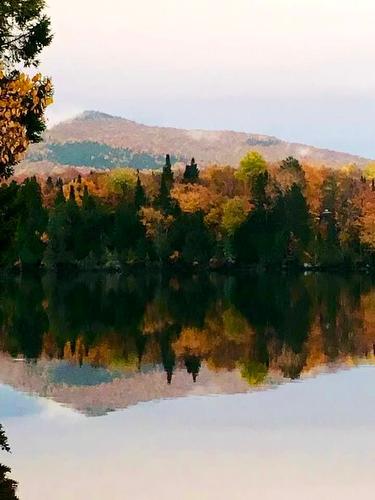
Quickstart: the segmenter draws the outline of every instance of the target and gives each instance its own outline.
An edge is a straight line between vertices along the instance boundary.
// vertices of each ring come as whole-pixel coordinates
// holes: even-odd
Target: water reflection
[[[218,274],[189,276],[145,274],[129,276],[109,275],[84,275],[61,278],[54,275],[26,276],[2,281],[0,285],[0,380],[18,389],[53,398],[88,414],[102,414],[114,409],[153,399],[194,394],[247,392],[249,388],[278,383],[285,379],[296,379],[323,369],[333,369],[354,363],[371,362],[374,358],[375,328],[375,287],[371,278],[364,276],[345,277],[328,275],[253,275],[223,276]]]

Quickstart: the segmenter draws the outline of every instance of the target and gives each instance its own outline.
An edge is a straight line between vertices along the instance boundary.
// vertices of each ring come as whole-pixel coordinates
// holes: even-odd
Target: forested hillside
[[[116,169],[109,172],[92,172],[84,177],[80,175],[65,183],[61,178],[27,179],[21,184],[11,182],[0,187],[1,265],[7,267],[41,266],[54,269],[70,267],[118,270],[129,265],[162,265],[186,267],[220,268],[230,266],[255,266],[262,269],[283,267],[330,268],[334,267],[361,268],[373,267],[375,263],[375,191],[373,169],[361,170],[353,166],[333,170],[303,165],[291,156],[277,164],[269,164],[258,152],[250,152],[241,160],[239,168],[211,166],[201,171],[193,158],[182,170],[173,169],[168,154],[162,171],[136,171],[132,169]]]
[[[57,165],[81,167],[90,167],[94,169],[109,169],[114,168],[120,165],[130,165],[134,168],[141,169],[153,169],[162,167],[164,162],[164,156],[160,155],[152,155],[145,153],[135,153],[127,148],[117,148],[91,141],[84,141],[85,142],[50,143],[43,147],[30,152],[28,156],[28,161],[32,163],[47,161]],[[177,158],[171,159],[175,163]]]
[[[354,163],[361,167],[369,161],[357,156],[295,143],[290,143],[271,136],[243,132],[223,131],[187,130],[143,125],[129,120],[93,111],[87,111],[75,118],[56,125],[45,133],[43,144],[32,146],[26,159],[16,170],[29,176],[42,170],[47,174],[60,169],[61,173],[68,167],[85,167],[103,169],[127,166],[142,169],[162,167],[165,151],[170,151],[172,163],[177,162],[183,164],[188,161],[193,150],[197,161],[202,168],[214,164],[237,166],[240,160],[249,149],[255,150],[263,155],[268,162],[280,162],[284,157],[292,156],[301,161],[319,166],[336,167],[349,163]]]

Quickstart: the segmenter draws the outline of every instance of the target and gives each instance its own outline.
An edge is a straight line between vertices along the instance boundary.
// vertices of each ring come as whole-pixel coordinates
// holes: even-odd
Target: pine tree
[[[198,181],[199,175],[199,170],[194,158],[192,158],[190,165],[186,165],[186,166],[183,178],[186,183],[194,183]]]
[[[44,245],[42,241],[42,235],[46,229],[47,221],[47,214],[42,202],[42,195],[40,186],[35,177],[25,180],[20,189],[17,198],[17,204],[19,208],[19,212],[18,223],[16,233],[16,253],[22,265],[38,265],[42,260],[44,249]]]
[[[166,156],[166,160],[165,165],[163,168],[162,176],[164,179],[166,186],[169,191],[172,187],[174,179],[174,177],[171,164],[170,156],[168,153]]]
[[[159,194],[156,201],[156,205],[164,211],[168,212],[172,211],[175,207],[170,195],[170,192],[174,181],[173,176],[173,172],[171,168],[170,156],[167,153],[166,158],[166,162],[161,175],[160,182],[160,187]]]
[[[135,190],[134,201],[136,209],[138,210],[143,206],[146,204],[146,196],[145,191],[141,182],[139,174],[139,170],[137,170],[137,181]]]

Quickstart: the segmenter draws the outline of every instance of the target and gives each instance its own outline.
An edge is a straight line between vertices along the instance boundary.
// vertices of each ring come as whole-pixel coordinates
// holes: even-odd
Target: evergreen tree
[[[156,206],[160,208],[165,212],[169,212],[172,206],[172,201],[170,195],[170,190],[168,187],[168,183],[165,176],[164,177],[164,173],[162,173],[160,180],[160,188],[158,196],[156,200]]]
[[[17,204],[19,208],[19,213],[15,241],[16,253],[22,265],[39,265],[42,260],[44,249],[44,244],[42,241],[42,236],[46,228],[48,219],[46,211],[43,206],[40,186],[35,177],[25,180],[18,193],[17,200]]]
[[[55,207],[50,213],[49,221],[47,230],[48,238],[48,245],[44,261],[47,267],[58,268],[68,265],[75,265],[78,257],[80,256],[80,211],[75,199],[74,187],[71,186],[68,200],[66,202],[60,186],[55,202]]]
[[[213,239],[207,227],[204,222],[204,217],[202,212],[196,212],[191,214],[184,214],[176,220],[175,226],[176,225],[182,237],[181,248],[183,260],[189,264],[199,263],[200,264],[207,264],[212,254],[213,248]]]
[[[192,158],[191,163],[187,165],[186,165],[184,174],[183,178],[186,183],[194,183],[198,181],[199,177],[199,170],[194,158]]]
[[[138,211],[141,207],[146,205],[146,196],[145,191],[140,179],[139,170],[137,170],[137,180],[135,190],[134,201],[136,209]]]
[[[300,260],[304,251],[309,243],[311,234],[310,221],[310,217],[308,207],[300,185],[294,184],[287,192],[284,197],[285,216],[282,217],[283,221],[283,226],[286,232],[287,238],[287,258],[294,260]]]
[[[163,168],[162,173],[160,179],[160,186],[159,193],[156,200],[156,206],[161,209],[166,213],[175,213],[177,206],[174,200],[171,199],[170,192],[174,181],[173,176],[173,172],[171,166],[170,156],[166,154],[166,162]]]
[[[305,184],[305,175],[301,165],[298,160],[291,156],[289,156],[281,162],[281,169],[285,170],[292,174],[295,180],[295,183],[300,184],[298,185],[304,186]]]
[[[37,57],[43,48],[47,46],[51,43],[52,39],[50,28],[50,20],[45,13],[46,3],[44,0],[8,0],[0,4],[0,58],[8,64],[15,64],[22,63],[26,66],[35,65],[38,63]]]
[[[146,248],[145,231],[143,226],[140,221],[135,205],[124,202],[115,208],[112,238],[112,244],[117,253],[122,263],[127,263],[135,258],[143,260],[145,258]]]
[[[315,251],[317,254],[319,263],[323,265],[336,265],[342,263],[342,254],[339,239],[339,229],[337,221],[337,210],[336,206],[338,195],[337,196],[338,187],[336,179],[333,175],[329,175],[324,182],[322,186],[322,198],[321,209],[318,221],[317,236],[316,241],[317,247]]]
[[[269,202],[267,194],[267,188],[269,180],[269,175],[267,171],[265,171],[253,175],[250,180],[251,198],[254,205],[258,208],[265,208]]]
[[[83,266],[91,265],[95,266],[99,265],[104,254],[105,244],[107,239],[108,215],[101,205],[89,193],[87,186],[85,184],[82,199],[82,206],[80,212],[80,226],[77,232],[76,258],[81,261],[90,257],[89,262],[84,262]]]
[[[12,182],[8,185],[4,184],[0,186],[0,265],[5,266],[12,265],[16,259],[15,250],[15,242],[17,225],[18,221],[19,205],[16,203],[17,197],[20,187],[16,182]]]
[[[171,164],[170,156],[168,153],[166,156],[165,166],[163,167],[162,178],[164,178],[164,182],[169,193],[173,185],[174,177]]]

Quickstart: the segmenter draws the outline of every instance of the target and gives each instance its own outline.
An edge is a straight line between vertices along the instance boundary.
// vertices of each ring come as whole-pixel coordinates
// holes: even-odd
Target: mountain
[[[353,155],[296,143],[290,143],[271,136],[241,132],[225,131],[188,130],[144,125],[122,118],[95,111],[86,111],[75,118],[61,123],[48,130],[45,135],[45,141],[41,144],[32,146],[25,161],[20,164],[17,173],[57,173],[71,167],[78,167],[90,169],[106,169],[121,166],[130,166],[141,169],[150,169],[159,168],[164,164],[165,153],[170,153],[173,163],[184,163],[194,156],[200,166],[211,164],[221,164],[237,166],[242,156],[250,150],[258,150],[269,162],[276,162],[288,156],[293,156],[304,162],[335,167],[354,162],[361,167],[370,160]]]

